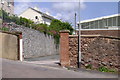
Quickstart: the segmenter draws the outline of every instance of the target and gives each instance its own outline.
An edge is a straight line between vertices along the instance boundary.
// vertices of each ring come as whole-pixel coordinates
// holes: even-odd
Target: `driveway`
[[[52,66],[46,65],[36,63],[32,63],[27,61],[19,62],[21,61],[15,61],[4,59],[2,59],[2,77],[5,78],[116,78],[119,76],[111,74],[106,74],[94,72],[80,71],[79,72],[68,70],[67,69],[55,66],[56,67]]]

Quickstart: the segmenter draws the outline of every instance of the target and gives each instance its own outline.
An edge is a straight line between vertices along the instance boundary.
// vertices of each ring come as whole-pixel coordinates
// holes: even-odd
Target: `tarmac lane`
[[[118,75],[108,74],[99,73],[95,73],[80,71],[78,72],[66,69],[61,67],[53,66],[46,65],[33,63],[28,62],[24,61],[26,62],[15,61],[4,59],[2,59],[2,78],[118,78]]]

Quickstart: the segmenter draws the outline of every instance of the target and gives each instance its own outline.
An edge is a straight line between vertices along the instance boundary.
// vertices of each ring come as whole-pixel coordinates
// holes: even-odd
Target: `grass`
[[[101,72],[108,72],[113,73],[117,73],[117,71],[113,69],[110,69],[104,66],[99,67],[98,69],[95,69]],[[88,64],[86,67],[85,65],[86,69],[95,70],[92,68],[92,64]]]
[[[92,69],[92,64],[88,64],[86,67],[85,65],[86,69]]]
[[[116,73],[117,71],[113,69],[109,69],[106,67],[102,66],[101,68],[100,66],[98,70],[101,72],[109,72]]]

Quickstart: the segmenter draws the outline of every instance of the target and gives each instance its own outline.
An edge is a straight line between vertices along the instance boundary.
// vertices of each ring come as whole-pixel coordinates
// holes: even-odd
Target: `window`
[[[109,27],[112,26],[112,18],[108,18],[108,25]]]
[[[118,21],[118,27],[120,27],[120,16],[117,17],[118,19],[117,23]]]
[[[112,20],[112,26],[117,26],[116,21],[117,23],[117,18],[115,17],[113,17]]]
[[[95,29],[99,28],[98,27],[98,21],[95,21]]]
[[[38,16],[35,16],[35,19],[38,19]]]

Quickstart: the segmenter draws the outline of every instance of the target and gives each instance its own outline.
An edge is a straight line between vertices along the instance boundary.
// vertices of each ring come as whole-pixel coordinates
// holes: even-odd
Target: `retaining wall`
[[[99,69],[100,67],[104,67],[103,66],[113,70],[113,69],[117,71],[119,70],[117,69],[120,69],[119,61],[120,55],[120,38],[111,37],[107,36],[93,35],[89,36],[85,35],[86,36],[82,36],[81,43],[82,58],[81,67],[86,68],[86,67],[90,67],[91,64],[91,68],[94,69]]]
[[[42,56],[46,56],[51,55],[58,54],[58,48],[56,44],[55,45],[53,36],[45,35],[45,34],[40,32],[36,30],[21,26],[11,26],[10,29],[12,31],[20,31],[22,32],[23,44],[23,50],[24,58],[33,58]]]

